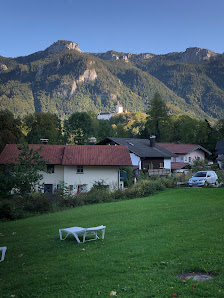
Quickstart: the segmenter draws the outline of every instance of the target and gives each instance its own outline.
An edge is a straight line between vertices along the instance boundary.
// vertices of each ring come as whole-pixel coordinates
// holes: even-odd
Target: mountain
[[[142,111],[146,112],[150,105],[150,101],[157,90],[166,102],[171,112],[177,114],[188,114],[189,116],[213,121],[219,118],[224,118],[224,55],[216,53],[206,49],[196,48],[188,48],[185,52],[177,53],[170,53],[163,55],[157,55],[150,53],[135,54],[110,51],[103,53],[85,53],[80,50],[77,43],[69,41],[58,41],[46,49],[24,57],[8,58],[0,56],[0,109],[8,109],[16,115],[21,117],[33,112],[47,112],[56,113],[62,119],[69,117],[74,112],[79,111],[110,112],[114,111],[118,100],[128,111]]]

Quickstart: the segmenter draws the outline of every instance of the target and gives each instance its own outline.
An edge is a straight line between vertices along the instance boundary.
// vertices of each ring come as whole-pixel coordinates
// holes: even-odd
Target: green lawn
[[[0,223],[0,246],[8,246],[5,261],[0,263],[0,297],[108,297],[111,291],[115,291],[118,297],[180,297],[224,297],[224,188],[189,188],[167,190],[158,194],[145,198],[80,207],[52,214],[48,214],[11,222]],[[91,227],[102,224],[107,226],[104,241],[100,240],[79,245],[71,235],[64,242],[59,240],[58,229],[73,226]],[[179,280],[177,276],[185,272],[203,272],[217,274],[216,278],[212,280],[201,282]]]

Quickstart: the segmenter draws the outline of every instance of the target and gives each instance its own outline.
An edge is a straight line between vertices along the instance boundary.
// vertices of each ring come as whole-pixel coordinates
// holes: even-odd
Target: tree
[[[78,145],[88,144],[88,138],[92,137],[96,135],[96,129],[97,129],[94,124],[95,122],[92,117],[92,114],[91,116],[86,112],[76,112],[71,115],[68,120],[65,120],[64,125],[65,137],[65,141],[72,144],[80,144]]]
[[[217,136],[217,139],[224,139],[224,119],[219,119],[216,124],[215,127],[216,132]]]
[[[125,129],[124,126],[120,123],[116,124],[118,125],[113,124],[112,126],[115,136],[121,138],[127,138],[129,137],[128,133]]]
[[[98,126],[97,139],[100,140],[101,140],[107,137],[112,137],[114,136],[114,132],[113,129],[108,120],[98,120]]]
[[[27,139],[28,143],[33,144],[37,144],[41,143],[40,139],[47,139],[49,140],[49,144],[61,144],[62,140],[62,136],[61,121],[58,117],[57,115],[49,113],[44,113],[40,112],[42,113],[38,113],[26,116],[24,119],[24,122],[27,128],[28,133],[27,134]]]
[[[134,137],[139,136],[140,132],[145,124],[146,120],[146,114],[141,112],[129,112],[125,113],[122,113],[113,115],[110,119],[109,121],[113,128],[116,135],[116,136],[121,137]]]
[[[145,126],[145,131],[143,132],[143,136],[148,137],[152,134],[156,136],[156,140],[159,141],[169,141],[170,137],[171,139],[173,134],[173,129],[172,124],[170,118],[168,114],[169,111],[164,100],[163,100],[158,92],[156,92],[151,102],[151,106],[148,112],[148,115],[147,120]]]
[[[197,120],[190,117],[186,115],[182,115],[176,119],[175,124],[174,122],[175,132],[174,141],[178,141],[182,143],[188,143],[193,144],[195,143],[196,135],[197,131],[196,133]]]
[[[204,147],[208,150],[210,151],[214,151],[214,149],[216,142],[216,138],[214,129],[212,128],[207,120],[198,120],[190,117],[186,115],[180,115],[174,122],[174,141],[184,143],[198,144]]]
[[[23,136],[20,128],[21,122],[19,119],[15,119],[13,114],[9,111],[7,110],[3,110],[5,111],[0,111],[0,152],[2,151],[6,144],[10,144],[17,143]]]
[[[29,192],[35,189],[35,187],[40,181],[43,177],[41,171],[45,171],[46,167],[46,162],[40,154],[41,150],[41,146],[38,150],[35,150],[27,144],[17,145],[20,152],[17,158],[12,162],[6,165],[5,182],[8,182],[7,187],[5,185],[5,191],[10,192],[12,189],[22,194]]]

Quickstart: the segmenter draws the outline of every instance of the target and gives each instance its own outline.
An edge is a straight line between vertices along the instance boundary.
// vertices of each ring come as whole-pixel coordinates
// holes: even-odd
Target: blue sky
[[[0,55],[7,57],[24,56],[45,49],[57,40],[69,40],[77,42],[81,50],[85,52],[104,52],[111,50],[122,52],[139,53],[147,52],[161,54],[184,51],[189,47],[197,47],[206,48],[219,53],[224,53],[224,41],[223,37],[224,27],[224,0],[218,0],[209,1],[201,0],[117,0],[0,0],[0,7],[1,16],[0,21]]]

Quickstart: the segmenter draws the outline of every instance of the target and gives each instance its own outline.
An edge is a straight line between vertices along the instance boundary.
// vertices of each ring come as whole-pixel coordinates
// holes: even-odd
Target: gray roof
[[[169,158],[177,156],[175,154],[170,152],[156,144],[155,143],[155,147],[151,147],[150,144],[150,140],[148,139],[143,139],[125,138],[121,138],[107,137],[98,143],[98,145],[106,144],[110,143],[111,144],[116,144],[124,146],[127,146],[130,152],[134,153],[138,156],[142,158],[153,158],[153,157],[157,158],[161,158],[161,157],[165,158]]]
[[[217,159],[219,161],[224,161],[224,155],[220,155]]]
[[[216,152],[218,155],[223,154],[224,154],[224,140],[218,140],[216,146]]]

